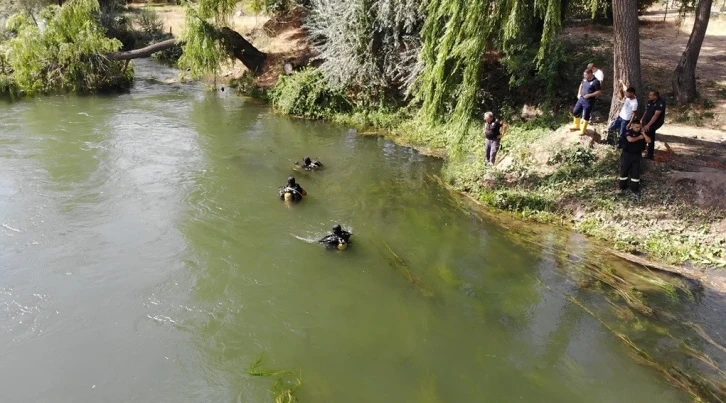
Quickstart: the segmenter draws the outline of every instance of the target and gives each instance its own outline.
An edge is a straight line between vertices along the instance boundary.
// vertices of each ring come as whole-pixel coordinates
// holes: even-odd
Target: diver
[[[279,196],[281,200],[288,201],[292,201],[296,202],[302,200],[303,196],[307,196],[307,192],[296,182],[294,177],[289,177],[287,181],[287,186],[280,187]]]
[[[346,249],[350,242],[351,233],[342,229],[340,225],[335,225],[332,229],[332,233],[324,237],[318,242],[325,244],[329,248],[336,248],[340,250]]]
[[[303,160],[303,163],[301,164],[297,162],[295,163],[296,167],[299,167],[309,171],[313,171],[315,170],[323,167],[323,164],[318,160],[313,160],[309,157],[305,156]]]

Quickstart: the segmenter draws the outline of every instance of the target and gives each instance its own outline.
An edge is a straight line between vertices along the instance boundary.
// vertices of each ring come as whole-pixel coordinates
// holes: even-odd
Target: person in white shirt
[[[635,89],[632,87],[628,87],[620,80],[621,87],[619,94],[622,101],[622,106],[619,115],[612,123],[608,130],[610,132],[618,129],[618,140],[617,144],[618,148],[622,148],[625,137],[626,130],[630,125],[636,115],[638,108],[638,102]]]
[[[587,68],[593,71],[593,73],[600,83],[603,84],[604,77],[604,73],[595,63],[592,63],[588,64]]]

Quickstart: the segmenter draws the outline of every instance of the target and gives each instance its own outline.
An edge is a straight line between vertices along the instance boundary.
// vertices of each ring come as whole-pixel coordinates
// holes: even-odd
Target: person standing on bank
[[[608,129],[609,132],[618,129],[618,139],[617,144],[618,148],[622,148],[624,143],[626,130],[631,124],[638,109],[638,102],[635,90],[633,87],[628,87],[620,80],[621,87],[619,94],[623,104],[619,114]]]
[[[661,128],[664,123],[666,108],[666,102],[660,96],[658,91],[653,90],[649,92],[649,99],[646,105],[646,110],[640,123],[643,125],[643,132],[647,134],[650,140],[647,146],[647,158],[653,160],[654,156],[654,150],[657,130]]]
[[[637,195],[640,191],[641,154],[645,148],[647,143],[651,141],[647,134],[642,132],[640,122],[636,120],[626,132],[626,140],[622,148],[619,182],[620,195],[624,195],[625,191],[628,187],[628,181],[630,181],[629,185],[632,192]]]
[[[587,67],[587,69],[593,70],[592,71],[595,76],[600,82],[601,86],[603,85],[604,81],[604,72],[594,63],[589,63]]]
[[[578,100],[572,112],[573,116],[574,126],[569,130],[574,131],[581,131],[582,135],[586,134],[593,107],[594,100],[601,94],[601,86],[599,81],[594,75],[592,70],[588,69],[583,74],[584,78],[579,87],[577,96]]]
[[[486,112],[484,115],[485,120],[484,128],[484,132],[486,140],[486,145],[485,149],[487,164],[493,165],[495,163],[495,159],[500,147],[500,141],[503,135],[506,131],[506,125],[503,125],[500,121],[495,119],[492,112]]]

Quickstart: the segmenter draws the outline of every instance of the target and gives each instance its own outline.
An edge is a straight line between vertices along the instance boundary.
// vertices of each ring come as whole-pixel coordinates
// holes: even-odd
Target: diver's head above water
[[[333,234],[337,235],[341,235],[342,233],[342,229],[340,225],[335,225],[332,229]]]
[[[296,184],[295,178],[291,176],[292,177],[288,177],[287,182],[287,186],[292,187],[294,187]]]
[[[305,157],[304,157],[303,161],[305,165],[311,165],[312,163],[311,158],[307,156]]]

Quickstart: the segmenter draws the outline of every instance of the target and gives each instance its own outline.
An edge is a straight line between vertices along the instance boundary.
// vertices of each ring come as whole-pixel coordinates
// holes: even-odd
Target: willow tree
[[[496,51],[507,52],[509,45],[522,38],[536,38],[535,45],[537,51],[530,60],[536,70],[541,70],[546,64],[555,44],[555,37],[562,25],[563,13],[563,0],[441,0],[430,0],[427,9],[428,17],[422,31],[423,45],[420,57],[423,68],[423,72],[417,81],[416,95],[422,103],[422,115],[430,122],[451,122],[457,145],[463,140],[473,119],[488,54],[497,56]]]
[[[8,29],[14,33],[14,38],[7,43],[7,59],[10,66],[12,78],[20,90],[28,94],[36,92],[94,92],[127,87],[131,84],[133,77],[133,69],[127,63],[106,59],[105,53],[117,51],[122,45],[118,40],[107,38],[103,29],[93,17],[99,12],[99,3],[95,0],[68,0],[62,7],[55,5],[46,7],[36,16],[24,11],[13,16],[8,22]]]
[[[195,3],[187,1],[186,8],[186,31],[183,38],[184,52],[179,61],[180,66],[189,70],[193,76],[200,76],[218,73],[219,67],[222,63],[232,58],[239,59],[252,73],[260,73],[268,56],[256,48],[237,32],[229,27],[230,18],[235,10],[238,0],[201,0]]]

